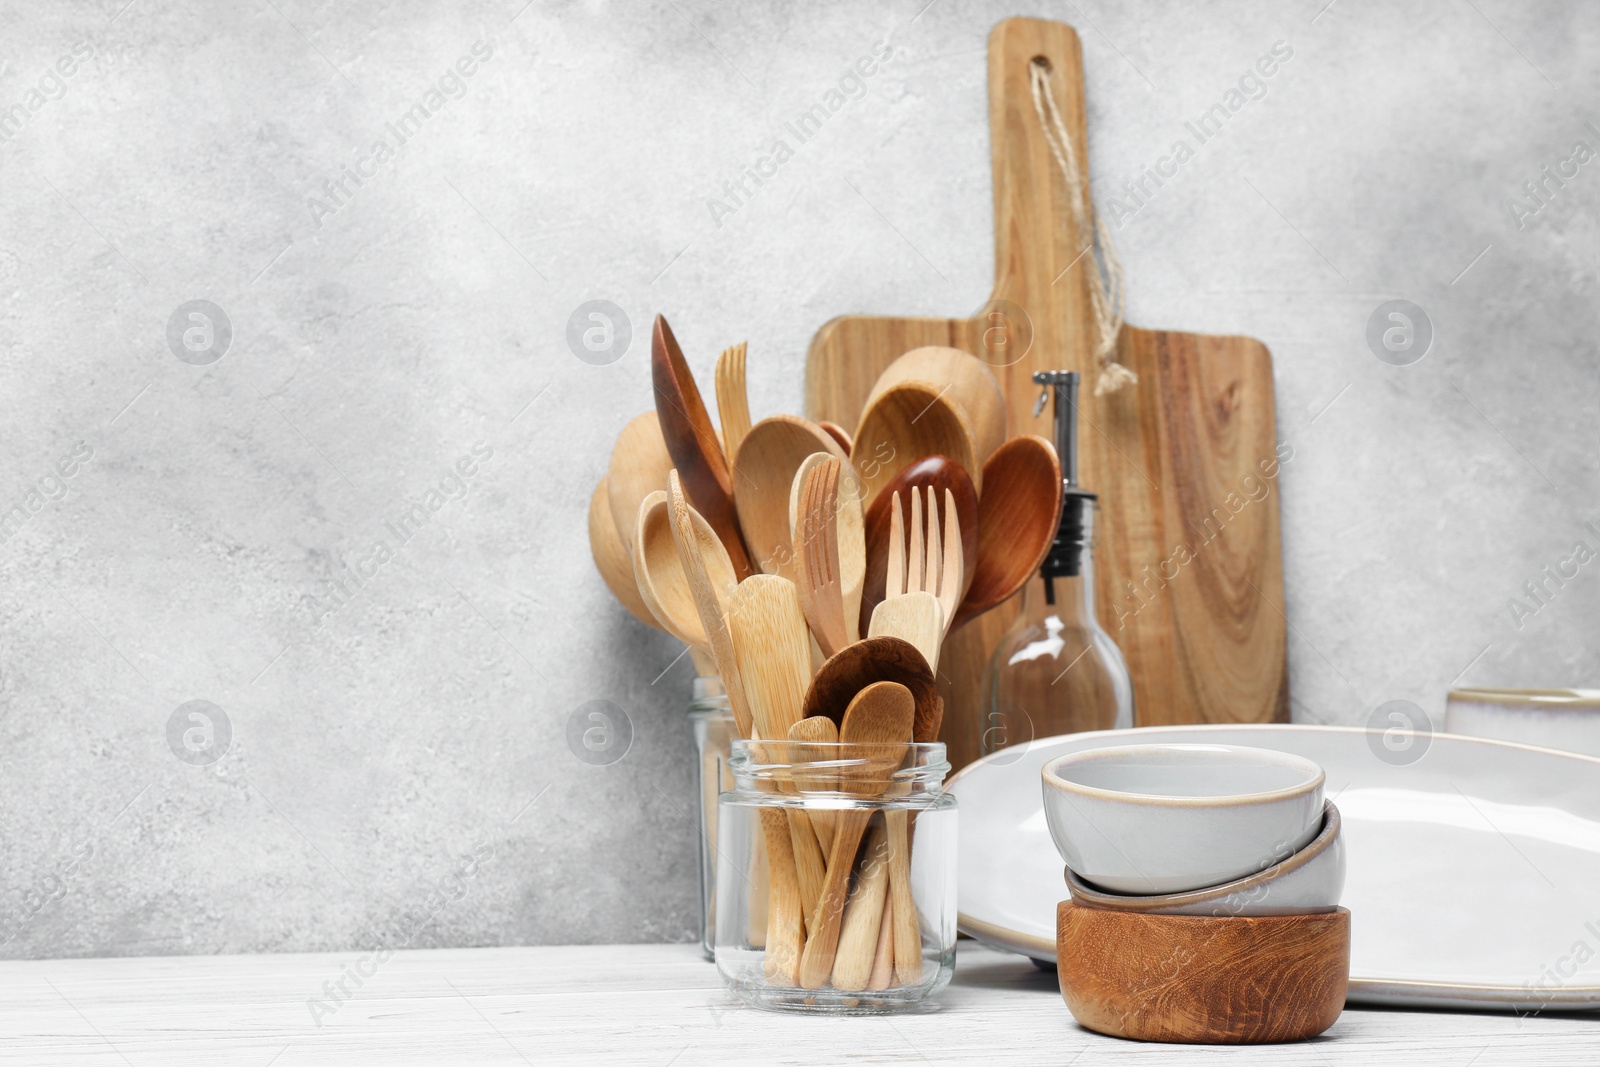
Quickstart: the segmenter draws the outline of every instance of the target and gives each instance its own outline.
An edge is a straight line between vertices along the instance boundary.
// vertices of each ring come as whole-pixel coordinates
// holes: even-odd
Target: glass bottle
[[[1099,623],[1095,615],[1093,551],[1097,496],[1078,487],[1076,472],[1076,408],[1078,376],[1077,372],[1040,372],[1034,382],[1054,388],[1057,449],[1062,465],[1064,484],[1062,512],[1055,541],[1038,574],[1025,589],[1022,610],[997,647],[986,673],[984,730],[979,744],[984,755],[1003,748],[1062,733],[1132,727],[1134,715],[1132,685],[1121,651]]]

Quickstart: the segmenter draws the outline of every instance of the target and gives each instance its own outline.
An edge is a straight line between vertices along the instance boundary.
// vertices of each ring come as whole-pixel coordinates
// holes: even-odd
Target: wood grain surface
[[[854,426],[877,375],[903,352],[923,345],[947,345],[973,352],[989,362],[1008,400],[1007,431],[1050,436],[1050,412],[1033,417],[1034,370],[1075,369],[1084,374],[1080,435],[1080,475],[1085,488],[1099,493],[1102,512],[1097,599],[1099,617],[1129,660],[1139,724],[1287,720],[1288,698],[1271,356],[1259,341],[1124,327],[1117,358],[1140,376],[1137,385],[1097,399],[1086,256],[1030,96],[1029,64],[1041,55],[1052,69],[1052,86],[1088,182],[1081,50],[1076,32],[1062,23],[1016,17],[997,24],[988,43],[997,276],[990,300],[971,318],[916,318],[852,315],[828,321],[813,338],[806,368],[809,417]],[[1017,607],[1014,600],[952,636],[941,658],[941,680],[950,710],[944,734],[954,766],[976,757],[982,669]]]
[[[1349,971],[1350,912],[1342,908],[1330,913],[1254,917],[1160,915],[1086,908],[1064,900],[1058,906],[1057,947],[1062,996],[1075,1018],[1085,1027],[1108,1035],[1148,1041],[1231,1044],[1258,1044],[1301,1040],[1324,1032],[1337,1020],[1345,1002]]]

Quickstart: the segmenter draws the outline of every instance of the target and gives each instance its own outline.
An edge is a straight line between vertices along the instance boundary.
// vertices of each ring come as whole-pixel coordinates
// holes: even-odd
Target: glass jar
[[[733,788],[734,780],[728,765],[732,742],[739,734],[719,676],[696,676],[693,685],[693,696],[688,712],[698,757],[697,770],[698,795],[694,806],[698,836],[701,936],[702,953],[709,962],[713,959],[713,933],[715,926],[715,895],[718,798],[722,791]]]
[[[732,744],[733,788],[720,797],[714,958],[727,986],[744,1001],[760,1008],[835,1014],[869,1014],[913,1009],[947,985],[953,970],[956,933],[956,802],[942,787],[948,768],[943,743],[864,744],[736,740]]]

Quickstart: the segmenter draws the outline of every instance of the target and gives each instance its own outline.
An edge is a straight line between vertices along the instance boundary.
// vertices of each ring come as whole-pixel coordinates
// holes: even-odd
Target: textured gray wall
[[[20,957],[362,947],[688,939],[695,925],[687,660],[613,604],[587,560],[583,510],[618,429],[651,402],[645,332],[653,312],[668,312],[704,382],[719,346],[748,336],[755,415],[799,408],[804,347],[816,326],[842,312],[966,314],[986,297],[992,272],[984,38],[1013,5],[942,0],[875,5],[659,3],[216,3],[9,4],[0,15],[0,108],[22,105],[0,143],[2,507],[13,511],[0,548],[0,952]],[[1437,714],[1449,684],[1593,685],[1600,678],[1598,566],[1587,566],[1535,614],[1513,617],[1523,584],[1599,536],[1597,502],[1597,161],[1518,219],[1508,201],[1581,142],[1600,149],[1600,10],[1588,4],[1448,0],[1138,5],[1023,5],[1078,25],[1087,51],[1093,172],[1103,205],[1280,40],[1294,54],[1159,193],[1118,221],[1132,322],[1262,337],[1275,353],[1280,433],[1296,450],[1281,479],[1297,718],[1360,724],[1383,701],[1406,698]],[[895,56],[744,205],[715,219],[708,203],[880,40]],[[1387,366],[1364,340],[1373,309],[1399,297],[1425,308],[1437,335],[1420,363]],[[569,315],[589,299],[613,300],[633,322],[632,346],[609,366],[580,362],[564,341]],[[573,712],[594,698],[615,702],[632,719],[631,751],[610,767],[575,759],[565,736]],[[233,331],[222,359],[201,366],[175,358],[168,320],[197,298],[220,305]],[[371,148],[416,103],[442,105],[391,159]],[[188,764],[175,755],[206,746],[191,700],[232,735],[220,761]],[[387,526],[416,503],[427,521],[405,540]],[[323,187],[359,164],[370,177],[334,198]],[[440,78],[481,41],[471,77]]]

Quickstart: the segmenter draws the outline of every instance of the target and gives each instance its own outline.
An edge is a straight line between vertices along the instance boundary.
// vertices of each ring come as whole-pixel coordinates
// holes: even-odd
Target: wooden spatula
[[[1279,511],[1276,493],[1254,500],[1235,513],[1227,506],[1277,471],[1271,358],[1262,343],[1246,337],[1216,337],[1123,327],[1115,358],[1138,374],[1138,385],[1083,399],[1080,468],[1084,488],[1098,492],[1102,511],[1096,589],[1099,617],[1128,659],[1139,724],[1285,720],[1288,706]],[[950,345],[983,357],[999,379],[1007,401],[1007,433],[1050,434],[1048,415],[1033,416],[1035,370],[1075,370],[1096,381],[1094,325],[1088,286],[1088,233],[1078,233],[1033,100],[1030,69],[1037,56],[1049,65],[1051,92],[1066,120],[1085,187],[1088,182],[1081,48],[1076,33],[1063,23],[1016,17],[997,24],[989,40],[989,93],[997,274],[990,300],[971,318],[841,317],[824,324],[811,342],[807,370],[807,410],[811,418],[855,426],[878,375],[901,354],[924,345]],[[953,766],[977,757],[982,670],[1015,611],[1004,605],[950,636],[940,672],[952,679],[946,697],[956,710],[944,734]]]
[[[738,585],[729,599],[727,617],[738,671],[756,729],[763,739],[785,741],[791,728],[801,720],[801,705],[810,681],[810,649],[805,620],[794,583],[778,575],[753,575]],[[825,860],[808,813],[797,809],[787,811],[787,828],[806,929],[814,929],[813,913],[823,885]]]

